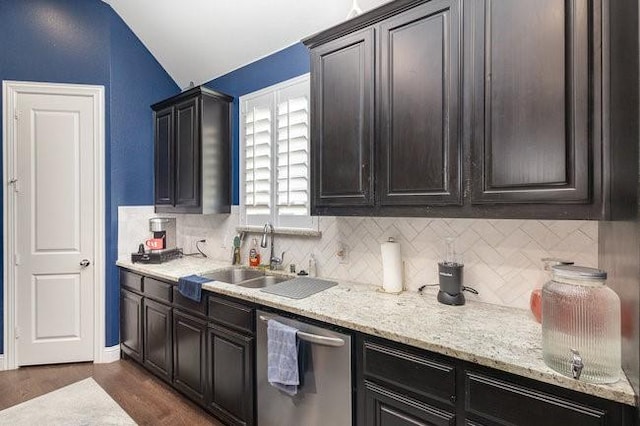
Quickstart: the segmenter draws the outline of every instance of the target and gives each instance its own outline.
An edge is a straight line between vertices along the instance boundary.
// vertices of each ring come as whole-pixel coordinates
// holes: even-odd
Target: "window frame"
[[[277,108],[279,103],[278,94],[289,87],[306,83],[307,95],[309,109],[311,104],[310,95],[310,86],[311,82],[310,73],[307,73],[239,97],[239,195],[240,225],[244,227],[261,227],[267,222],[271,223],[276,230],[287,230],[318,231],[319,227],[318,218],[310,214],[311,194],[311,165],[310,128],[307,137],[309,142],[307,163],[308,171],[308,198],[307,203],[308,215],[292,216],[278,215],[277,193],[277,153],[278,143],[277,138],[278,112]],[[268,95],[272,97],[271,103],[272,123],[271,157],[270,194],[271,199],[269,216],[259,214],[259,219],[255,221],[250,221],[247,215],[246,200],[246,113],[246,104],[252,100]],[[309,110],[309,124],[311,113]]]

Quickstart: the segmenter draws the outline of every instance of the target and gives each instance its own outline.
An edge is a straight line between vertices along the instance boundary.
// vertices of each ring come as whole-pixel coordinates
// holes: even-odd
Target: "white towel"
[[[299,371],[297,334],[298,330],[292,327],[285,325],[274,320],[269,320],[267,330],[268,362],[268,380],[271,385],[284,392],[290,395],[296,395],[300,384]]]

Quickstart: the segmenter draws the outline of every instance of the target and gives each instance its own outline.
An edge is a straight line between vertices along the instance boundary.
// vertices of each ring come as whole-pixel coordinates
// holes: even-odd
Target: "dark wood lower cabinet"
[[[638,410],[633,407],[519,376],[361,333],[356,333],[354,352],[355,423],[359,426],[495,425],[632,426],[637,426]],[[127,287],[120,290],[121,350],[228,425],[251,426],[257,423],[255,395],[255,305],[225,296],[205,294],[201,303],[188,301],[176,293],[174,288],[165,288],[164,283],[124,274],[120,275]]]
[[[120,327],[121,349],[126,355],[139,362],[142,362],[143,349],[142,344],[143,329],[142,328],[143,321],[142,300],[142,296],[126,290],[122,289],[120,293],[120,316],[121,314]]]
[[[174,365],[174,386],[195,401],[202,405],[205,405],[206,363],[206,339],[207,325],[206,320],[197,318],[186,314],[178,310],[174,310],[173,321],[173,335],[174,343],[173,347]]]
[[[224,327],[213,324],[209,324],[207,344],[208,369],[207,392],[207,406],[215,414],[232,425],[254,425],[254,414],[254,338],[240,334]]]
[[[434,407],[427,404],[392,391],[367,381],[365,381],[363,389],[365,394],[364,396],[365,406],[363,411],[364,415],[364,421],[363,425],[380,426],[447,426],[455,424],[456,416],[449,412]]]
[[[480,366],[371,336],[359,334],[356,338],[356,346],[357,418],[358,426],[452,425],[457,424],[493,426],[521,426],[548,425],[581,426],[636,425],[637,410],[632,407],[507,373]]]
[[[170,306],[145,298],[143,302],[144,328],[144,349],[143,364],[150,370],[165,380],[171,383],[173,367],[172,354],[172,309]]]
[[[590,403],[587,399],[574,400],[546,391],[525,386],[523,384],[475,371],[466,371],[464,391],[465,405],[468,420],[482,425],[514,425],[531,426],[549,424],[585,426],[629,424],[630,419],[624,420],[624,414],[610,406]]]

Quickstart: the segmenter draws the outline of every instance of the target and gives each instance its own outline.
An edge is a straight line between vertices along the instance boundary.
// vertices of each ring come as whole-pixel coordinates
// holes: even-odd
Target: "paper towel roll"
[[[403,289],[402,271],[403,273],[400,245],[391,238],[389,238],[389,241],[381,244],[381,249],[383,269],[383,291],[391,293],[400,293]]]

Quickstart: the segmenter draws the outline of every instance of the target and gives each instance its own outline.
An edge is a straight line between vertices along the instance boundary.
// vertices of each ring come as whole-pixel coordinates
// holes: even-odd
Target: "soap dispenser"
[[[253,237],[249,255],[249,265],[252,267],[256,267],[260,266],[261,258],[260,252],[259,251],[257,238]]]
[[[309,277],[316,277],[317,275],[317,265],[316,260],[314,254],[310,254],[308,271],[309,275]]]

